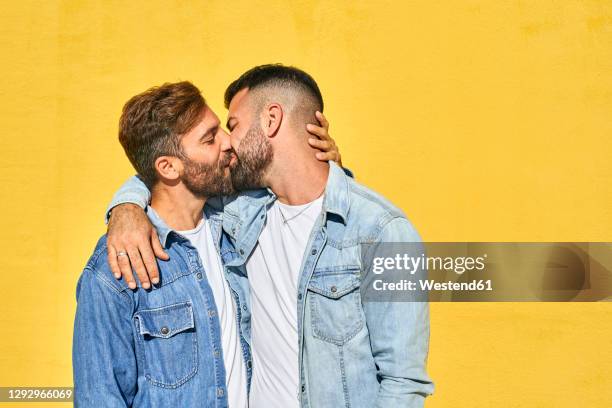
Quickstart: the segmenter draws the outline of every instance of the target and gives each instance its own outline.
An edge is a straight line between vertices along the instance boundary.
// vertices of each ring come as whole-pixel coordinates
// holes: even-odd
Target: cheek
[[[192,160],[200,164],[209,165],[214,164],[218,159],[220,152],[219,146],[217,144],[213,145],[207,145],[204,147],[202,147],[189,156]]]
[[[239,148],[240,142],[242,139],[242,135],[240,135],[236,132],[232,132],[231,134],[230,132],[230,143],[233,150],[235,151]]]

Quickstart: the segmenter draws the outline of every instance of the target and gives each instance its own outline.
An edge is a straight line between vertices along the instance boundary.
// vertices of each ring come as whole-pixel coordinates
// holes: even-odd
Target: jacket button
[[[337,292],[337,288],[336,286],[332,286],[330,289],[332,293],[336,293]]]
[[[223,388],[217,388],[217,397],[222,397],[224,396],[224,392]]]
[[[244,311],[247,311],[247,306],[245,305],[243,305],[242,308]]]
[[[196,275],[197,279],[200,280],[201,280],[203,276],[202,273],[198,272]]]
[[[313,249],[311,252],[312,255],[316,255],[317,251],[316,249]]]
[[[302,385],[301,387],[301,391],[304,392],[305,392],[305,385]]]
[[[242,249],[239,250],[240,255],[244,255],[244,250]]]
[[[169,328],[165,326],[163,327],[162,327],[160,331],[161,331],[161,334],[166,335],[170,332]]]
[[[301,292],[299,295],[298,293],[298,300],[301,300],[303,296],[302,296]]]
[[[208,314],[210,318],[211,317],[215,317],[216,316],[216,312],[213,310],[209,310]]]
[[[214,355],[217,359],[220,355],[220,352],[218,351],[214,351]]]

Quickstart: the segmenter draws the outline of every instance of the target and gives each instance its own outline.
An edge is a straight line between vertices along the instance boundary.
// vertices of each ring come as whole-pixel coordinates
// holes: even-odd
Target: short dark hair
[[[145,184],[151,189],[158,179],[154,164],[156,159],[165,155],[180,157],[182,152],[180,145],[181,137],[195,126],[206,106],[205,100],[196,86],[188,81],[173,83],[166,83],[160,86],[151,88],[133,97],[124,105],[119,124],[119,140],[127,156]]]
[[[239,91],[247,88],[251,91],[257,88],[268,86],[287,86],[299,89],[313,98],[316,105],[316,109],[322,112],[324,107],[322,95],[316,81],[307,73],[295,67],[278,64],[267,64],[254,67],[244,73],[237,79],[231,83],[225,91],[224,100],[225,107],[229,108],[231,101]]]

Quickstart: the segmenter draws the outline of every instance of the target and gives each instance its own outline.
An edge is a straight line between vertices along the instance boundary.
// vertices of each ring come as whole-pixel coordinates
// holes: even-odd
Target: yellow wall
[[[612,1],[413,1],[409,2],[335,1],[269,1],[177,1],[144,1],[66,2],[23,1],[4,4],[0,11],[0,102],[2,133],[0,140],[0,180],[2,184],[0,252],[2,271],[0,286],[0,385],[62,386],[71,384],[71,337],[77,279],[99,235],[105,231],[102,214],[114,190],[133,172],[116,139],[117,120],[123,103],[134,94],[160,82],[190,79],[202,88],[214,110],[223,118],[222,93],[228,82],[253,65],[270,62],[295,63],[315,76],[325,96],[328,116],[345,161],[361,181],[389,197],[407,212],[426,240],[575,241],[612,241]],[[612,327],[609,304],[444,304],[432,304],[431,374],[438,388],[428,407],[611,407]]]

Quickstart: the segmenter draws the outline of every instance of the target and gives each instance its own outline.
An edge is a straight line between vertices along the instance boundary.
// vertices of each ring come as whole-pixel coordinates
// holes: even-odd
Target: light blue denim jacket
[[[374,244],[384,242],[420,242],[419,235],[401,211],[381,196],[348,177],[335,163],[330,162],[330,169],[321,216],[311,234],[300,272],[297,297],[299,345],[300,390],[296,390],[303,408],[338,407],[369,408],[407,407],[414,408],[423,406],[425,397],[433,392],[433,384],[426,372],[429,337],[429,308],[426,302],[361,302],[360,287],[364,270],[361,253],[362,244]],[[218,203],[216,208],[223,211],[223,228],[235,245],[237,257],[227,263],[227,268],[239,276],[245,273],[244,264],[254,249],[266,219],[266,211],[277,197],[268,189],[243,192],[236,196],[224,198],[222,205]],[[111,207],[127,201],[145,206],[149,198],[146,188],[137,178],[133,178],[116,194]],[[250,327],[243,327],[245,338],[250,339]],[[249,305],[248,294],[243,305]],[[241,292],[248,293],[248,285]]]
[[[129,289],[124,280],[115,279],[107,262],[106,235],[100,239],[79,280],[77,287],[77,306],[73,342],[73,363],[76,407],[227,407],[228,401],[219,321],[213,294],[197,251],[186,238],[168,228],[150,206],[147,213],[170,257],[168,261],[159,261],[160,283],[147,291],[140,286],[135,290]],[[220,214],[207,206],[205,213],[210,220],[216,247],[221,254],[223,263],[231,261],[236,255],[226,235],[222,234]],[[244,285],[237,282],[240,276],[227,277],[238,306],[237,322],[243,319],[249,322],[248,309],[245,317],[240,308]],[[250,385],[251,370],[250,349],[245,339],[241,337],[242,352],[247,366],[247,380]]]

